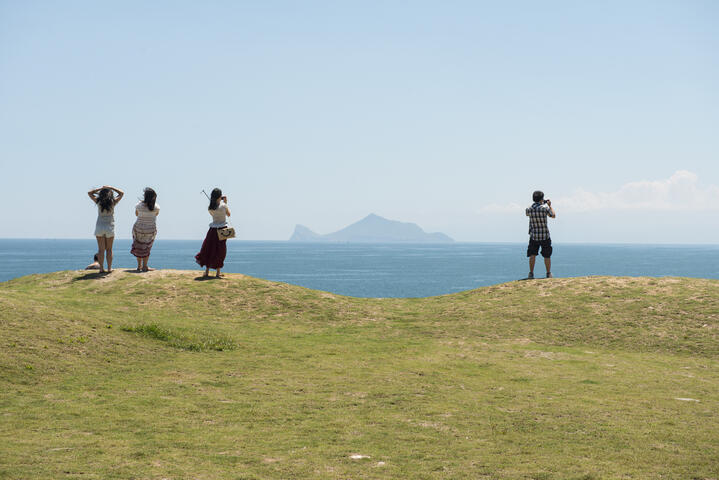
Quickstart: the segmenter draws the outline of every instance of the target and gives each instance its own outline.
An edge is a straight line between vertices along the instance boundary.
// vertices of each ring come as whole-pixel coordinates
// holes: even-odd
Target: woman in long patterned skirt
[[[132,254],[137,257],[137,271],[147,272],[153,269],[148,266],[148,262],[151,249],[157,233],[156,224],[156,218],[159,213],[160,207],[156,203],[156,193],[153,189],[148,187],[144,191],[144,199],[136,205],[135,210],[137,218],[132,230],[133,240],[131,251]]]
[[[230,211],[227,205],[227,197],[222,195],[222,191],[217,187],[211,192],[208,210],[213,220],[203,242],[200,252],[195,256],[196,262],[200,265],[205,267],[205,272],[204,277],[209,277],[209,269],[216,269],[216,277],[221,278],[220,270],[224,265],[224,260],[226,256],[226,239],[220,240],[217,231],[227,226],[226,217],[231,215]]]

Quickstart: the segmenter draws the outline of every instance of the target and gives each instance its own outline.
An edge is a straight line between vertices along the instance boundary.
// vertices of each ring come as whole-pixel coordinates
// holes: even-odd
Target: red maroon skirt
[[[196,262],[203,267],[208,267],[214,269],[223,268],[227,250],[226,245],[226,240],[219,240],[217,232],[218,229],[210,227],[203,242],[200,252],[195,257]]]

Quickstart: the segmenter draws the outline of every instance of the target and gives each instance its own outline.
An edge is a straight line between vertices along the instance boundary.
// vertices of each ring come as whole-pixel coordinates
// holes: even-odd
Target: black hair
[[[156,192],[152,188],[148,187],[144,189],[144,198],[143,202],[147,207],[150,211],[154,211],[156,198],[157,196]]]
[[[93,259],[96,263],[98,260],[98,254],[97,253],[95,254],[94,255]]]
[[[111,211],[114,204],[114,196],[112,192],[109,188],[102,188],[99,193],[96,202],[100,207],[102,211]]]
[[[533,201],[535,202],[539,202],[543,201],[544,197],[544,193],[541,191],[538,190],[533,192]]]
[[[211,193],[210,199],[210,203],[208,209],[212,210],[216,210],[219,204],[218,200],[222,197],[222,193],[221,189],[217,188],[214,188]]]

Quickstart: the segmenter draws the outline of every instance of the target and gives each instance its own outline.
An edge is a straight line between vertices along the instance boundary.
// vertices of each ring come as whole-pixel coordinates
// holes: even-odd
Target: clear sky
[[[461,241],[527,241],[527,223],[523,213],[535,188],[544,189],[559,214],[551,230],[554,242],[719,243],[719,2],[712,1],[390,1],[46,1],[0,0],[0,237],[92,238],[96,211],[85,192],[107,183],[126,190],[126,199],[116,207],[117,238],[129,237],[134,218],[133,207],[145,186],[155,187],[161,207],[158,238],[202,238],[210,220],[201,190],[220,186],[228,196],[235,226],[244,239],[287,240],[298,222],[320,233],[332,232],[371,213],[418,224],[428,231],[441,231]]]

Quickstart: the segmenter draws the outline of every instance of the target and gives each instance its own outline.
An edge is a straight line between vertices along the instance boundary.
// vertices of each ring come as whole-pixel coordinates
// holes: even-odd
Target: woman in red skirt
[[[209,278],[209,269],[216,269],[216,277],[221,278],[220,270],[223,266],[226,255],[226,240],[220,240],[217,231],[227,226],[226,217],[231,215],[230,211],[227,205],[227,197],[222,195],[222,191],[216,187],[211,193],[208,211],[212,217],[212,222],[205,238],[200,251],[195,257],[197,263],[206,268],[204,276]]]

